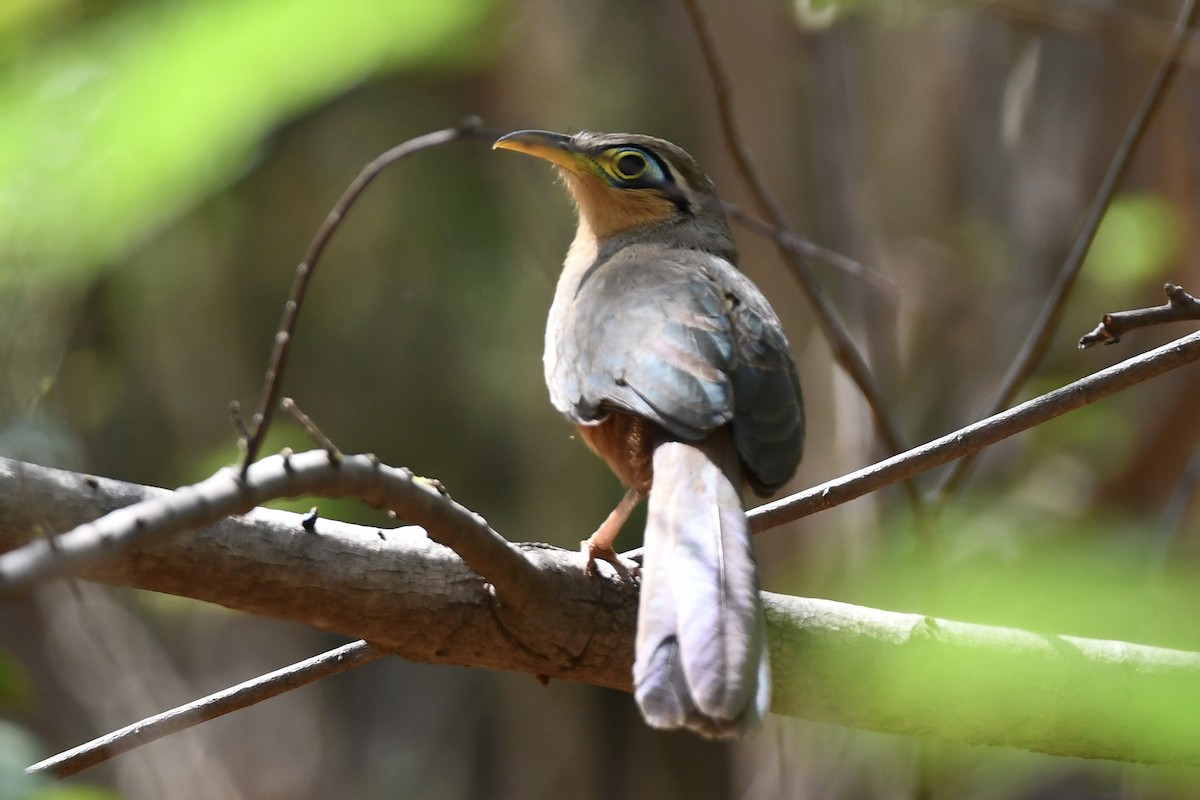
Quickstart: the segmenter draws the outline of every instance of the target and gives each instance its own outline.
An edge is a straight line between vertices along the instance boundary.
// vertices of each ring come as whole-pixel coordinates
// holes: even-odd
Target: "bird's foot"
[[[597,573],[596,561],[601,560],[610,564],[622,579],[632,581],[640,575],[640,566],[635,562],[626,563],[610,545],[595,541],[597,536],[593,536],[581,542],[581,552],[585,558],[585,576],[592,577]]]
[[[581,543],[581,551],[585,557],[585,575],[590,577],[596,574],[596,559],[605,561],[612,565],[622,579],[633,580],[635,574],[640,574],[640,566],[633,564],[633,569],[620,558],[612,546],[622,526],[645,495],[636,489],[630,488],[618,504],[594,533]]]

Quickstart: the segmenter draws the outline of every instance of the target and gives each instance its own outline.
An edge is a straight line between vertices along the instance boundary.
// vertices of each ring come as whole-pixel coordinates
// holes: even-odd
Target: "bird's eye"
[[[618,155],[612,162],[612,168],[615,176],[623,180],[636,180],[645,174],[649,165],[645,156],[636,150],[626,150]]]

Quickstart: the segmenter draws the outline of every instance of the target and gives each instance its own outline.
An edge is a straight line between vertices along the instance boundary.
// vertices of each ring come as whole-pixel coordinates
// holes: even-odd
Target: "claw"
[[[585,575],[591,578],[597,574],[596,561],[601,560],[609,563],[623,580],[633,581],[640,572],[640,567],[634,564],[632,569],[626,564],[612,547],[595,541],[595,535],[581,542],[581,552],[585,558]]]
[[[645,495],[632,487],[596,531],[587,539],[581,542],[581,551],[585,558],[585,575],[589,577],[596,575],[596,559],[610,563],[623,580],[634,580],[634,573],[626,563],[617,554],[612,545],[622,526]],[[640,567],[634,566],[640,573]]]

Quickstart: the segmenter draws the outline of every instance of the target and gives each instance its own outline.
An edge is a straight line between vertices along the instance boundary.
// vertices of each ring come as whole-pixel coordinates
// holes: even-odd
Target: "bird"
[[[628,490],[612,512],[582,545],[589,574],[601,558],[627,574],[612,542],[634,509],[648,497],[633,670],[634,697],[647,724],[658,729],[686,728],[715,740],[747,735],[760,728],[770,706],[771,682],[764,613],[743,495],[746,488],[765,498],[777,490],[795,474],[802,455],[805,421],[798,372],[779,318],[762,293],[738,267],[735,242],[711,180],[689,154],[670,141],[643,134],[522,130],[503,135],[493,146],[547,160],[557,169],[577,208],[578,225],[559,278],[548,317],[543,362],[551,403],[574,424],[586,445],[607,464]]]

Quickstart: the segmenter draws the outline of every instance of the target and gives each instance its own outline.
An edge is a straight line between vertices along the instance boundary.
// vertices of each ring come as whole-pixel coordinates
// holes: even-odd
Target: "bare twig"
[[[1085,349],[1101,342],[1109,345],[1118,343],[1124,334],[1140,328],[1175,322],[1200,320],[1200,301],[1177,285],[1168,283],[1162,287],[1169,301],[1163,305],[1105,314],[1095,329],[1081,337],[1078,343],[1079,349]]]
[[[311,418],[302,411],[292,398],[286,396],[280,403],[281,409],[288,413],[296,421],[315,444],[325,450],[331,459],[338,460],[343,456],[332,440],[325,435]]]
[[[242,439],[243,453],[241,470],[243,475],[258,457],[282,388],[282,381],[300,310],[320,256],[348,211],[371,182],[386,168],[408,156],[426,149],[465,139],[492,140],[501,136],[500,132],[482,128],[479,118],[471,117],[454,127],[429,133],[409,140],[383,153],[364,168],[339,199],[314,236],[304,257],[297,268],[292,288],[287,301],[266,372],[256,411],[250,421],[252,432],[248,439]]]
[[[1152,577],[1157,578],[1167,561],[1167,557],[1171,544],[1178,537],[1189,507],[1194,501],[1200,481],[1200,447],[1197,447],[1193,452],[1160,514],[1155,537],[1149,549],[1149,563]]]
[[[902,438],[885,401],[866,363],[839,317],[833,303],[821,287],[798,249],[785,246],[777,239],[780,251],[813,311],[818,325],[829,344],[835,360],[856,384],[870,407],[880,438],[890,454],[904,450]],[[739,132],[733,107],[731,84],[726,70],[719,56],[711,26],[699,0],[682,0],[687,12],[704,58],[714,92],[718,115],[726,144],[742,177],[761,210],[778,230],[790,233],[791,228],[782,207],[763,181]],[[904,483],[906,494],[915,512],[921,516],[925,501],[914,485]]]
[[[46,773],[58,778],[68,777],[120,754],[203,722],[255,704],[329,676],[338,674],[382,657],[387,654],[363,641],[357,641],[140,721],[27,767],[26,773]]]
[[[229,404],[228,410],[230,417],[230,421],[238,435],[240,444],[244,448],[246,444],[251,439],[252,435],[247,426],[241,411],[241,407],[239,402],[235,400]]]
[[[892,280],[876,270],[870,269],[849,256],[821,245],[793,231],[778,227],[744,211],[736,204],[709,198],[718,202],[720,208],[728,217],[744,225],[755,233],[770,239],[780,247],[802,257],[821,261],[863,282],[872,288],[891,296],[896,295],[896,286]]]
[[[838,505],[921,472],[978,452],[990,445],[1066,413],[1200,359],[1200,333],[1194,333],[1086,377],[901,454],[808,490],[759,507],[750,512],[752,528],[756,531],[764,530]]]
[[[1178,59],[1195,17],[1196,0],[1185,0],[1174,27],[1171,40],[1109,165],[1070,251],[1060,269],[1040,314],[984,414],[989,416],[1008,406],[1040,364],[1058,327],[1069,295],[1111,200],[1141,142],[1150,121],[1178,70]],[[974,463],[974,458],[966,458],[956,464],[935,492],[942,503],[955,493]]]
[[[243,513],[271,499],[312,494],[334,497],[351,496],[425,526],[438,541],[453,549],[468,565],[497,588],[505,602],[515,606],[538,599],[537,576],[525,556],[491,528],[477,515],[413,476],[411,472],[383,465],[375,457],[366,455],[345,456],[335,462],[326,451],[310,451],[302,454],[273,456],[251,465],[244,478],[233,469],[223,469],[204,481],[116,511],[55,538],[53,544],[42,538],[0,556],[0,595],[24,591],[44,581],[78,572],[86,567],[114,557],[132,545],[209,524],[230,515]]]

